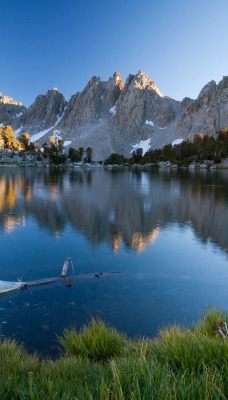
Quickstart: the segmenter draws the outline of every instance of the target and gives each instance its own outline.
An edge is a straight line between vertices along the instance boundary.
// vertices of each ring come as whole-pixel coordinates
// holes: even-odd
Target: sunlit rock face
[[[214,135],[223,127],[227,127],[228,122],[228,77],[224,77],[217,85],[215,81],[209,82],[200,92],[196,100],[185,98],[180,102],[162,94],[155,83],[141,69],[136,75],[130,74],[123,85],[121,75],[117,72],[105,82],[95,76],[90,79],[83,91],[73,95],[67,103],[63,95],[55,88],[42,95],[37,96],[35,102],[26,110],[23,105],[5,96],[0,96],[0,124],[11,124],[18,136],[27,130],[33,137],[32,141],[36,140],[41,144],[48,140],[49,136],[54,134],[65,141],[66,145],[76,148],[83,147],[91,147],[93,151],[93,160],[103,160],[113,153],[122,154],[129,158],[132,150],[142,141],[149,140],[148,148],[160,148],[178,139],[192,138],[199,133]]]
[[[151,146],[159,147],[163,144],[164,140],[165,131],[168,125],[172,123],[186,108],[190,101],[181,103],[167,97],[163,96],[156,85],[141,69],[136,75],[129,75],[124,86],[119,73],[115,73],[107,82],[101,82],[100,78],[94,77],[90,80],[84,90],[80,93],[75,94],[70,100],[67,108],[61,121],[56,128],[62,133],[64,140],[70,140],[73,147],[92,147],[93,151],[93,158],[96,160],[102,160],[112,153],[117,153],[129,156],[135,142],[151,138]]]
[[[14,121],[16,121],[22,114],[26,109],[21,102],[19,102],[15,100],[8,96],[4,96],[0,91],[0,124],[7,125],[13,125]]]
[[[92,147],[94,160],[102,160],[112,153],[117,153],[129,156],[134,144],[144,140],[150,139],[150,148],[159,148],[179,138],[193,138],[195,134],[201,132],[205,134],[215,135],[221,127],[227,126],[228,112],[227,76],[217,86],[214,80],[204,87],[196,100],[185,98],[180,102],[163,95],[155,84],[141,69],[136,75],[129,75],[123,86],[120,74],[116,73],[108,82],[102,82],[96,77],[92,78],[82,92],[72,96],[64,115],[57,127],[62,134],[65,140],[71,139],[71,145],[75,147]]]
[[[0,91],[0,104],[11,104],[20,106],[24,105],[22,103],[15,100],[8,96],[4,96]]]
[[[128,140],[128,142],[132,143],[150,138],[152,138],[157,135],[161,136],[161,132],[180,115],[180,109],[179,102],[167,97],[164,97],[159,90],[156,85],[143,71],[139,71],[137,75],[129,75],[123,90],[119,98],[116,108],[116,112],[113,118],[113,123]]]

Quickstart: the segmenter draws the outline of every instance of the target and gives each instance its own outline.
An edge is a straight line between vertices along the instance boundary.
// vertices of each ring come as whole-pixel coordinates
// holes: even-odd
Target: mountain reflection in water
[[[24,291],[1,297],[0,337],[15,338],[29,349],[47,355],[58,354],[56,335],[61,335],[65,327],[74,326],[78,329],[94,316],[100,317],[131,337],[144,336],[153,337],[160,327],[173,323],[191,324],[208,304],[223,308],[228,308],[227,287],[228,274],[227,263],[228,237],[228,171],[155,170],[150,172],[122,170],[111,171],[103,169],[90,170],[86,169],[0,168],[0,280],[15,281],[18,277],[28,281],[59,276],[65,257],[71,257],[74,263],[75,277],[70,288],[59,283],[30,288]],[[94,276],[102,270],[102,275]],[[107,272],[121,272],[112,274]]]
[[[6,169],[0,168],[0,227],[8,234],[21,225],[25,225],[28,217],[33,216],[39,226],[57,236],[65,229],[68,224],[80,231],[94,245],[107,241],[112,247],[114,252],[118,252],[121,243],[137,252],[141,252],[156,239],[160,229],[171,223],[190,224],[194,230],[196,236],[205,243],[209,240],[227,252],[228,242],[228,171],[176,171],[168,170],[151,173],[139,170],[131,171],[118,171],[74,169],[64,170],[31,168],[25,169],[10,168]]]

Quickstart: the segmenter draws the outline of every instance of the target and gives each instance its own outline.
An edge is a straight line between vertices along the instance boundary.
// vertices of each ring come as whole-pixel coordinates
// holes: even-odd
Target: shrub
[[[65,351],[67,355],[80,356],[92,359],[94,361],[105,361],[115,356],[118,356],[122,354],[124,347],[125,339],[125,335],[118,332],[113,328],[108,327],[104,322],[100,320],[96,320],[93,318],[88,326],[84,326],[78,334],[74,329],[66,329],[63,334],[63,336],[59,338],[59,340]]]
[[[123,155],[120,155],[116,153],[113,153],[104,161],[104,165],[112,164],[123,165],[126,160]]]

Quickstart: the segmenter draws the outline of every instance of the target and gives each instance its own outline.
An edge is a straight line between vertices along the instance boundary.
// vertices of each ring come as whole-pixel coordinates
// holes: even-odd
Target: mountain
[[[0,91],[0,125],[4,125],[11,124],[14,119],[18,119],[25,111],[26,109],[21,102],[18,102],[8,96],[4,96]]]
[[[26,131],[30,133],[31,137],[33,137],[33,141],[41,139],[52,127],[52,129],[57,125],[61,118],[66,107],[67,103],[63,95],[59,93],[57,88],[53,88],[55,89],[50,90],[49,89],[45,95],[38,95],[35,100],[33,104],[27,109],[23,113],[17,121],[12,120],[12,125],[18,135]]]
[[[117,153],[129,156],[131,151],[146,144],[148,148],[159,148],[178,139],[192,138],[199,132],[215,136],[220,129],[228,125],[228,77],[224,77],[217,85],[214,81],[209,82],[200,92],[196,100],[185,98],[180,102],[162,94],[156,85],[141,69],[136,75],[130,74],[123,85],[121,75],[117,72],[106,82],[102,82],[99,77],[92,77],[82,92],[77,92],[67,102],[62,94],[55,88],[42,95],[37,96],[35,102],[27,109],[21,104],[5,96],[0,96],[0,124],[11,124],[18,135],[26,131],[30,133],[32,141],[37,141],[41,144],[48,140],[48,136],[53,135],[64,140],[66,145],[77,148],[82,147],[93,147],[93,160],[102,160],[112,153]]]

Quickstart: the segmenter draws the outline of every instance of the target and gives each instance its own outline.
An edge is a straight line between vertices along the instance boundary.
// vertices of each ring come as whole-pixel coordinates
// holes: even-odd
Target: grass
[[[63,336],[59,338],[59,340],[64,350],[67,355],[80,356],[88,358],[94,361],[106,361],[111,358],[117,356],[121,355],[123,348],[124,343],[126,339],[124,334],[118,333],[114,328],[108,328],[102,320],[96,320],[93,318],[88,326],[84,326],[79,333],[72,329],[71,330],[67,329],[64,332]]]
[[[162,330],[156,339],[141,339],[137,341],[127,340],[125,336],[101,321],[94,319],[78,333],[72,329],[65,330],[63,334],[59,339],[62,350],[62,356],[56,360],[46,360],[40,361],[38,357],[30,355],[14,341],[3,340],[0,344],[0,400],[48,399],[77,400],[148,400],[187,399],[191,400],[228,399],[228,340],[222,338],[213,334],[218,328],[220,320],[228,322],[228,314],[221,311],[210,308],[192,329],[187,329],[175,326]]]

